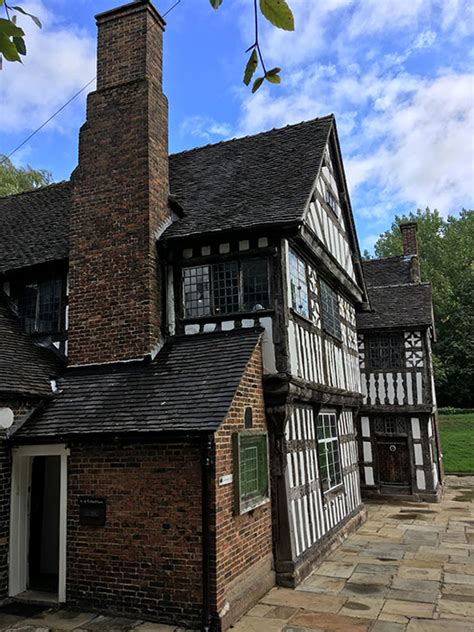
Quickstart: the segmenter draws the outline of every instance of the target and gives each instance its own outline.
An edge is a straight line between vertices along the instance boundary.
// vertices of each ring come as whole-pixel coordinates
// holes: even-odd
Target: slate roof
[[[291,126],[204,147],[170,156],[170,191],[184,209],[184,217],[173,224],[164,233],[164,239],[210,232],[296,222],[301,219],[319,169],[334,117],[331,115]]]
[[[93,435],[107,435],[176,432],[216,431],[224,419],[247,364],[262,332],[259,327],[228,332],[181,336],[170,339],[152,363],[125,363],[111,367],[69,369],[59,383],[60,393],[54,397],[44,410],[24,424],[14,435],[14,439],[22,441],[49,439],[59,440],[63,437],[87,438]]]
[[[32,339],[28,334],[24,333],[17,318],[11,310],[5,298],[0,295],[0,393],[36,396],[44,396],[51,395],[50,379],[57,376],[63,372],[63,364],[53,351],[39,347],[33,343]]]
[[[0,273],[45,262],[67,258],[69,247],[69,238],[70,185],[67,181],[40,188],[32,191],[0,198]]]
[[[398,328],[416,326],[424,327],[433,325],[432,300],[431,283],[414,283],[413,284],[391,285],[368,288],[369,300],[372,312],[361,312],[357,314],[357,329],[367,329]]]
[[[329,116],[251,136],[207,146],[169,156],[170,182],[170,193],[183,209],[185,215],[165,231],[164,239],[211,232],[298,222],[302,217],[318,171],[334,117]],[[21,194],[0,198],[0,273],[10,270],[68,257],[68,239],[70,204],[70,183],[64,182]]]
[[[391,285],[402,284],[406,284],[412,281],[411,276],[412,256],[397,256],[378,259],[366,260],[362,262],[365,279],[368,287]]]

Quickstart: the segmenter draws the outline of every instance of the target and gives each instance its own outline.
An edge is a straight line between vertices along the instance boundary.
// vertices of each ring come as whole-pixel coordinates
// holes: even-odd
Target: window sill
[[[219,322],[225,320],[232,320],[255,319],[275,314],[274,313],[274,309],[270,308],[251,312],[236,312],[216,315],[212,315],[191,317],[184,317],[180,318],[180,322],[184,324]]]
[[[311,325],[312,327],[316,327],[315,326],[313,322],[309,316],[308,317],[303,315],[298,312],[292,307],[290,307],[290,313],[300,319],[305,323]]]
[[[236,512],[234,513],[234,517],[242,516],[248,514],[261,507],[262,507],[270,502],[270,498],[266,496],[266,498],[260,500],[256,502],[250,506],[246,508],[241,510],[240,513]]]
[[[323,493],[324,501],[327,503],[337,496],[339,496],[344,493],[344,485],[342,482],[335,487],[334,487],[324,492]]]

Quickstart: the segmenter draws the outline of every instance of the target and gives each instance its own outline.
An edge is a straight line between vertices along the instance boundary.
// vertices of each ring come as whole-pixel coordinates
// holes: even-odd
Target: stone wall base
[[[318,541],[296,561],[287,562],[283,561],[276,563],[276,577],[278,585],[287,587],[294,588],[299,584],[315,570],[329,554],[341,544],[360,526],[367,520],[367,512],[363,504],[346,517],[344,521],[340,523]]]

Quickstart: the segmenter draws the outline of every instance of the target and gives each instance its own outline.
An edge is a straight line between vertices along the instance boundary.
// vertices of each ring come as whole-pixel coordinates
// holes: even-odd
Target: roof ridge
[[[47,189],[58,187],[63,187],[66,185],[70,185],[70,180],[60,180],[62,181],[52,183],[39,187],[35,187],[31,189],[11,194],[3,196],[0,196],[0,201],[5,200],[24,195],[29,195],[33,193],[43,192]]]
[[[264,135],[268,135],[277,132],[282,131],[288,128],[295,128],[318,121],[323,121],[327,119],[335,119],[334,112],[327,115],[307,120],[303,120],[298,123],[285,125],[256,133],[257,134],[249,134],[242,136],[207,144],[178,152],[169,154],[169,158],[200,151],[213,147],[259,137]]]
[[[385,257],[381,257],[370,259],[364,259],[362,262],[364,265],[368,263],[376,263],[380,261],[393,260],[398,259],[402,260],[405,259],[409,259],[418,255],[406,255],[400,254],[402,255],[393,255]]]

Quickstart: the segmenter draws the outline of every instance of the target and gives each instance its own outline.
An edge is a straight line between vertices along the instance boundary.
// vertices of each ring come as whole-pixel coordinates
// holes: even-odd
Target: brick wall
[[[402,234],[403,253],[405,256],[412,255],[416,255],[418,251],[417,242],[417,223],[404,223],[400,224],[401,236]]]
[[[200,449],[198,444],[166,444],[114,446],[105,444],[72,446],[69,460],[67,582],[67,599],[69,605],[126,614],[184,625],[199,624],[202,609],[201,480]],[[79,497],[89,495],[107,498],[107,518],[105,527],[79,525]]]
[[[259,565],[261,561],[272,556],[272,519],[270,502],[242,515],[234,515],[234,485],[219,486],[219,476],[234,473],[232,445],[232,434],[245,429],[244,422],[245,407],[251,406],[253,413],[253,429],[267,431],[263,396],[261,347],[258,346],[252,356],[237,390],[231,407],[223,424],[215,435],[216,467],[214,486],[215,494],[215,503],[213,509],[215,540],[214,562],[216,566],[216,582],[213,587],[215,599],[214,607],[216,612],[224,613],[229,607],[231,612],[247,593],[254,601],[258,599],[261,591],[266,592],[265,582],[269,577],[264,578],[258,573],[254,573],[252,578],[236,590],[232,588],[245,573]]]
[[[149,2],[141,0],[98,16],[98,67],[97,90],[88,96],[87,121],[80,131],[78,168],[74,171],[70,233],[69,358],[72,365],[140,358],[152,351],[160,339],[161,299],[156,233],[169,216],[168,141],[167,101],[162,92],[162,48],[163,22]]]

